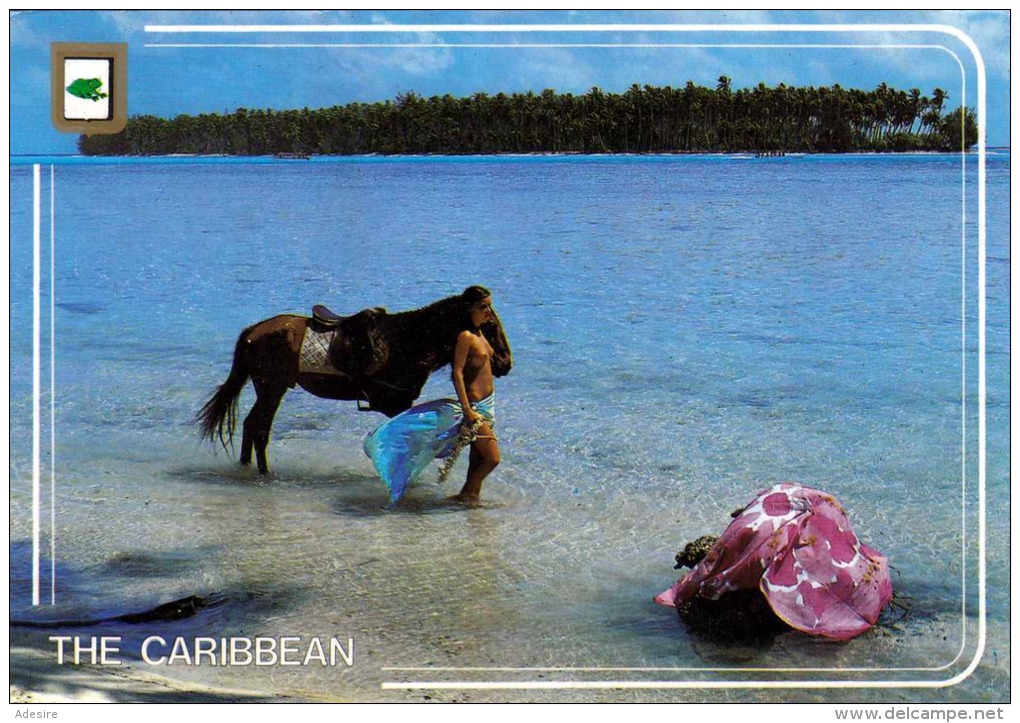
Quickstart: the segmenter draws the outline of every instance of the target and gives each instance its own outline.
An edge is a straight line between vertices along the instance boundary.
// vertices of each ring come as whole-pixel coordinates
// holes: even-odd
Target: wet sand
[[[282,694],[228,689],[170,679],[147,672],[134,664],[112,667],[92,665],[55,665],[52,654],[33,647],[23,634],[13,633],[10,648],[10,704],[29,703],[251,703],[304,702],[308,700]]]

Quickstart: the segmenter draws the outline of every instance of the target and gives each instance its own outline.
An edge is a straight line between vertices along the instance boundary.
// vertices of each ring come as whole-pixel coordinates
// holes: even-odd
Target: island
[[[425,97],[411,91],[382,102],[349,104],[317,109],[283,110],[238,108],[230,114],[179,115],[171,119],[142,114],[131,118],[119,134],[81,136],[77,145],[82,155],[159,155],[182,154],[273,155],[284,158],[307,158],[313,155],[570,154],[751,153],[768,156],[795,153],[966,151],[977,142],[978,131],[974,113],[962,105],[946,113],[948,93],[936,87],[929,97],[916,88],[904,92],[882,84],[870,91],[840,87],[792,87],[781,84],[733,90],[731,78],[722,75],[714,89],[688,82],[682,88],[633,85],[623,93],[610,93],[594,87],[582,95],[546,91],[491,95],[479,91],[468,97],[439,96]]]

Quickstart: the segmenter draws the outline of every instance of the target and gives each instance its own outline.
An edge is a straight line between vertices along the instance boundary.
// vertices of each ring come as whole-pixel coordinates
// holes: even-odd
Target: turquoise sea
[[[41,620],[117,615],[193,594],[222,593],[227,603],[176,623],[103,626],[134,657],[144,636],[335,636],[356,641],[353,667],[131,666],[170,677],[325,700],[472,700],[1003,701],[1009,699],[1009,151],[991,151],[987,159],[987,433],[979,427],[978,159],[976,155],[740,156],[273,159],[17,159],[11,167],[11,615]],[[497,385],[497,421],[504,462],[484,485],[486,508],[461,512],[441,503],[461,482],[424,481],[393,511],[360,445],[382,417],[294,390],[283,400],[269,452],[275,475],[266,481],[198,437],[192,417],[227,374],[237,333],[257,320],[323,303],[344,314],[374,305],[406,311],[479,283],[491,288],[517,364]],[[686,541],[724,529],[731,511],[778,481],[799,481],[837,496],[862,540],[888,555],[902,604],[879,628],[846,644],[821,642],[794,632],[743,644],[694,634],[651,598],[676,580],[672,556]],[[40,164],[39,395],[41,608],[31,606],[33,493],[33,163]],[[617,682],[616,688],[408,689],[404,681],[548,684]],[[432,377],[422,399],[452,395],[447,373]],[[684,687],[720,682],[750,686],[722,689]]]

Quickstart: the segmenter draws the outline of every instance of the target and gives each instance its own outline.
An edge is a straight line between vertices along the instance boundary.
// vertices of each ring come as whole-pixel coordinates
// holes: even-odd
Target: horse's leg
[[[243,340],[239,341],[235,356],[243,360],[244,366],[249,372],[255,390],[256,400],[244,421],[240,459],[241,465],[250,465],[254,452],[261,473],[269,473],[266,452],[274,416],[282,398],[289,388],[295,386],[299,368],[299,354],[308,319],[292,315],[281,315],[260,323],[245,332]]]
[[[260,474],[269,474],[267,451],[273,419],[281,401],[287,390],[287,386],[276,384],[256,384],[257,400],[251,411],[244,421],[244,440],[242,444],[242,464],[245,459],[245,443],[250,443],[254,450]],[[249,447],[247,459],[250,464],[251,452]]]
[[[242,426],[242,441],[240,459],[240,465],[247,466],[251,464],[253,451],[253,427],[255,420],[254,412],[258,402],[256,399],[256,404],[246,417]]]
[[[240,459],[240,465],[247,466],[251,464],[257,434],[264,424],[263,420],[269,400],[270,394],[267,390],[267,384],[260,382],[255,382],[256,401],[243,422],[242,429],[242,439]],[[275,405],[279,405],[279,399],[277,399]],[[275,413],[275,406],[272,411]]]

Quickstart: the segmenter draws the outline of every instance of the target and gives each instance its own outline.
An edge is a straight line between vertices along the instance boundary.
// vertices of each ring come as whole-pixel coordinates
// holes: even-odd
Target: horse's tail
[[[226,380],[206,403],[196,416],[196,421],[200,426],[202,438],[215,442],[217,439],[227,452],[233,445],[233,436],[237,415],[239,397],[250,376],[242,360],[243,345],[254,326],[242,331],[236,343],[231,370]]]

